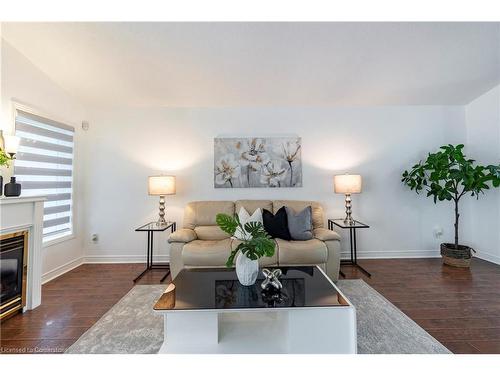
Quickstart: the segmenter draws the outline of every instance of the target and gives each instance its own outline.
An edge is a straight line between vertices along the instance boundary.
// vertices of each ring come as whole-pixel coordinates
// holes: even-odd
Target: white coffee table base
[[[159,353],[230,353],[234,354],[271,353],[312,353],[316,354],[331,353],[345,354],[356,353],[357,346],[356,314],[353,306],[336,306],[320,308],[295,308],[249,310],[201,311],[160,311],[164,316],[164,342]]]

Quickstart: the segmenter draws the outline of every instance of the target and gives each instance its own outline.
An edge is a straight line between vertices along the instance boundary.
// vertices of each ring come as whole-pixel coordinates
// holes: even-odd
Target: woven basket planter
[[[443,263],[451,266],[456,267],[469,268],[472,256],[472,252],[476,252],[472,248],[462,245],[458,245],[457,250],[454,245],[455,244],[443,243],[440,246],[441,251],[440,252],[443,259]]]

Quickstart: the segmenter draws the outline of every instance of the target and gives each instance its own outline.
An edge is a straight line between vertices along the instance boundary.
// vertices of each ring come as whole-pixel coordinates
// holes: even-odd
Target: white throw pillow
[[[247,212],[245,208],[241,207],[238,216],[240,222],[243,226],[249,222],[256,222],[263,223],[262,212],[261,208],[257,208],[252,215]],[[250,239],[252,236],[245,231],[238,227],[235,232],[234,237],[238,239]]]

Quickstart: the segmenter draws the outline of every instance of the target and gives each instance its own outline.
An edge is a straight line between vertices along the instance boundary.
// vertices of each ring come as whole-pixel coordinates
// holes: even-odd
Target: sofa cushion
[[[299,212],[295,212],[291,207],[285,207],[287,214],[288,226],[289,230],[292,240],[297,240],[301,241],[305,240],[309,240],[313,238],[312,229],[312,211],[311,206],[307,206],[305,209]]]
[[[288,229],[287,216],[285,207],[283,207],[277,211],[274,216],[270,211],[266,210],[263,211],[263,220],[264,228],[269,235],[273,238],[280,238],[286,240],[291,240],[290,234]]]
[[[340,235],[336,232],[325,228],[318,228],[313,230],[313,234],[316,239],[323,241],[339,240],[341,239]]]
[[[254,222],[258,223],[263,224],[262,212],[261,208],[258,208],[250,215],[244,207],[240,207],[238,213],[238,217],[240,222],[243,227],[243,230],[238,226],[233,236],[239,239],[248,239],[252,237],[245,229],[245,224],[247,223]]]
[[[198,239],[203,240],[221,240],[225,239],[230,238],[229,234],[221,230],[218,226],[214,225],[201,225],[195,227],[194,230]]]
[[[253,213],[257,208],[261,208],[261,210],[267,209],[268,211],[273,212],[273,208],[272,201],[270,200],[239,200],[235,202],[235,212],[239,214],[241,207],[245,208],[246,212]]]
[[[232,240],[231,238],[218,241],[200,240],[195,240],[185,244],[182,251],[182,259],[185,266],[208,267],[225,267],[225,264],[231,252],[231,244]]]
[[[318,202],[312,201],[285,200],[274,200],[273,203],[273,212],[277,212],[278,209],[284,206],[292,208],[295,212],[299,212],[308,206],[312,206],[312,214],[313,228],[319,228],[324,227],[324,218],[322,206]]]
[[[275,245],[275,251],[273,256],[271,257],[265,257],[259,258],[259,266],[263,267],[270,266],[277,266],[278,264],[278,247],[279,246]],[[233,250],[237,248],[237,247],[241,242],[240,240],[234,239],[231,244],[232,251]]]
[[[194,240],[198,238],[195,231],[191,229],[186,228],[182,228],[182,229],[176,231],[170,234],[168,241],[170,243],[180,242],[181,243],[186,243]]]
[[[280,239],[275,239],[278,246],[279,257],[278,260],[280,265],[300,265],[321,264],[326,263],[328,254],[326,244],[318,239],[313,239],[305,241],[287,241]]]
[[[186,207],[184,215],[184,227],[187,228],[193,229],[197,226],[216,226],[216,215],[219,213],[224,213],[233,216],[235,212],[234,209],[234,202],[230,201],[198,201],[196,202],[190,202]]]

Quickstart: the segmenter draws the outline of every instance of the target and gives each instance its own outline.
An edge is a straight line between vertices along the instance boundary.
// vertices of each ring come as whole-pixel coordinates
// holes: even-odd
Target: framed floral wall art
[[[262,138],[214,138],[214,188],[245,188],[268,187],[302,187],[301,137],[266,137]]]

